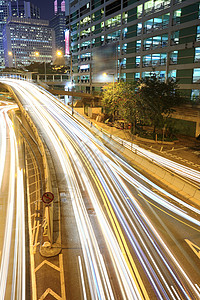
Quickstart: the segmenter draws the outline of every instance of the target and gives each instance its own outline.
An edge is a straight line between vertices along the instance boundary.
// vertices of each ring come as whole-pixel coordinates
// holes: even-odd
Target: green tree
[[[135,85],[128,83],[124,82],[114,83],[105,85],[103,89],[102,102],[103,107],[106,109],[107,113],[111,115],[114,121],[117,114],[118,118],[122,118],[126,121],[132,123],[136,122],[135,121],[135,110],[136,105],[135,98]]]
[[[114,83],[108,83],[103,87],[102,100],[101,99],[102,105],[107,113],[112,116],[113,122],[115,119],[115,115],[118,114],[119,108],[119,104],[120,96],[118,92],[119,88],[118,89],[118,84]]]
[[[145,78],[138,81],[137,88],[138,88],[137,97],[137,107],[141,118],[145,119],[150,121],[150,125],[154,127],[153,128],[154,138],[156,133],[157,129],[162,129],[166,127],[168,120],[171,116],[172,112],[174,112],[176,107],[184,103],[186,99],[180,95],[178,88],[177,83],[172,80],[168,80],[166,83],[160,80],[154,75],[149,78]]]
[[[125,82],[121,83],[122,92],[122,96],[119,103],[119,111],[120,117],[124,119],[127,123],[131,123],[131,131],[133,135],[135,132],[136,124],[138,117],[137,101],[136,94],[135,89],[136,91],[136,84],[134,83],[123,83]]]
[[[46,63],[46,73],[49,74],[57,74],[59,73],[63,74],[69,72],[69,66],[59,66],[53,65],[50,63]],[[29,71],[32,72],[37,72],[39,74],[44,74],[45,70],[45,63],[34,62],[25,68]]]

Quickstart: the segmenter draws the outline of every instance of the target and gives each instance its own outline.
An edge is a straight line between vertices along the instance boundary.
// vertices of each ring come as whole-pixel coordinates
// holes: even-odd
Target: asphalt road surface
[[[48,146],[54,161],[62,204],[61,209],[62,215],[64,272],[67,298],[74,299],[116,299],[200,299],[200,271],[199,256],[200,244],[199,209],[179,199],[160,188],[139,173],[126,162],[109,149],[87,129],[70,115],[70,110],[44,90],[31,83],[23,81],[6,79],[2,81],[11,86],[24,107],[29,113],[42,134]]]

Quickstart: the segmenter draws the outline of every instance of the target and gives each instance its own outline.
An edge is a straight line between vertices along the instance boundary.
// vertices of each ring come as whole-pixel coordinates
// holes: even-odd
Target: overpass
[[[0,72],[0,77],[7,78],[21,79],[22,80],[33,81],[44,87],[51,93],[54,95],[65,96],[70,96],[74,98],[80,99],[84,102],[91,101],[92,99],[94,106],[94,102],[98,102],[99,101],[101,97],[98,95],[87,93],[72,91],[65,91],[64,88],[66,84],[70,82],[70,75],[69,73],[63,74],[40,74],[33,72],[25,72],[21,71],[17,72],[12,71],[14,72]],[[63,89],[58,89],[59,85]]]
[[[58,85],[65,86],[68,81],[69,83],[70,75],[69,73],[65,74],[38,74],[34,72],[17,71],[5,72],[7,71],[3,72],[0,72],[0,79],[1,77],[6,78],[10,78],[26,80],[31,81],[40,82],[44,82],[48,85]]]

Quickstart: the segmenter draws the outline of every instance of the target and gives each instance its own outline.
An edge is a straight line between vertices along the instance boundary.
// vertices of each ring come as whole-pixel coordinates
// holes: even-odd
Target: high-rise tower
[[[181,0],[109,0],[111,1],[103,0],[66,0],[66,12],[68,5],[69,15],[69,23],[65,25],[70,29],[71,39],[71,51],[73,58],[73,74],[77,90],[87,91],[100,89],[103,83],[99,81],[95,81],[96,75],[101,76],[102,72],[97,75],[97,71],[95,58],[97,53],[102,67],[106,73],[107,64],[102,58],[107,49],[114,48],[113,55],[115,59],[115,64],[112,73],[115,73],[115,80],[119,80],[134,81],[149,76],[153,73],[157,75],[161,80],[166,80],[171,77],[178,81],[181,90],[187,97],[192,99],[200,96],[200,1],[194,0],[187,1]]]
[[[65,12],[65,0],[54,0],[54,14],[56,14],[60,12]]]
[[[3,68],[5,64],[4,61],[4,56],[3,39],[3,29],[6,23],[6,20],[8,16],[8,0],[0,0],[0,31],[0,68]]]
[[[52,19],[50,21],[50,26],[54,29],[55,33],[55,43],[56,49],[62,50],[64,54],[64,32],[66,28],[65,11],[65,1],[61,0],[55,0],[54,3],[54,15]]]
[[[40,19],[40,9],[29,1],[15,0],[0,0],[0,69],[5,67],[5,62],[4,58],[5,54],[4,52],[3,37],[3,29],[6,24],[7,18],[10,17],[17,17],[31,19]]]
[[[26,18],[39,19],[40,17],[40,9],[35,5],[28,1],[18,0],[10,0],[9,3],[9,16],[16,17]]]

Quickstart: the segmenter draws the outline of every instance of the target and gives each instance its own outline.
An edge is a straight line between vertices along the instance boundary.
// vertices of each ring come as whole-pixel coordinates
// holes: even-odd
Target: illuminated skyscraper
[[[6,23],[7,18],[10,17],[30,18],[35,19],[39,19],[40,17],[40,12],[39,8],[28,1],[14,0],[0,0],[0,68],[4,68],[5,66],[4,54],[3,39],[3,29]]]
[[[54,15],[52,19],[50,21],[50,26],[54,29],[55,33],[55,43],[56,49],[60,49],[64,54],[64,32],[66,28],[65,8],[65,1],[61,0],[55,0],[54,3]]]
[[[62,50],[63,54],[64,52],[64,32],[66,28],[65,12],[59,11],[61,12],[56,13],[50,21],[50,25],[52,29],[53,28],[55,32],[55,43],[56,49]]]
[[[18,0],[10,0],[9,3],[9,16],[26,18],[39,19],[40,17],[40,9],[35,5],[28,1]]]
[[[4,56],[3,39],[3,29],[6,23],[6,19],[7,19],[9,13],[8,10],[8,0],[0,0],[0,68],[3,68],[5,64],[4,60]]]
[[[55,52],[55,48],[54,31],[49,26],[49,21],[47,20],[13,17],[9,17],[9,18],[3,31],[3,38],[5,53],[5,62],[6,66],[11,67],[25,67],[32,62],[41,62],[50,63]],[[9,55],[10,52],[13,55]]]
[[[65,0],[54,0],[54,14],[56,14],[60,12],[65,12]]]
[[[73,67],[76,90],[88,91],[92,89],[101,89],[102,83],[95,82],[95,65],[94,54],[98,48],[102,52],[109,47],[115,47],[114,55],[115,59],[115,80],[119,79],[129,81],[137,80],[140,78],[147,77],[154,73],[163,81],[170,77],[179,81],[180,88],[188,98],[196,98],[200,93],[200,1],[192,0],[188,1],[180,0],[116,0],[112,1],[102,0],[93,0],[89,1],[75,0],[66,0],[66,10],[68,8],[70,17],[67,26],[70,30],[71,36],[71,51],[73,55]]]

